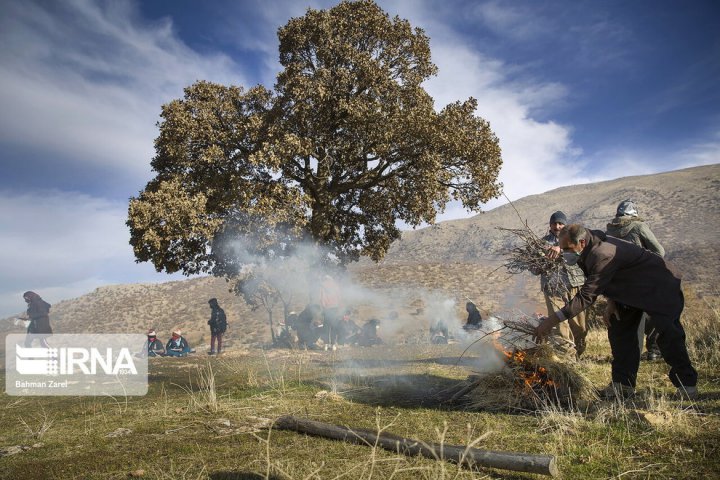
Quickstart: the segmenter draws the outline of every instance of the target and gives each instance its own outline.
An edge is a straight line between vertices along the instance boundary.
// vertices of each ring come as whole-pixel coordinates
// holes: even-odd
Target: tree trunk
[[[273,317],[272,310],[271,308],[266,311],[268,311],[269,319],[269,323],[271,331],[271,337],[273,345],[276,343],[276,339],[273,322]]]
[[[282,430],[290,430],[343,441],[371,446],[378,446],[388,450],[411,456],[420,455],[424,457],[439,460],[446,460],[473,469],[480,467],[485,467],[546,475],[554,477],[559,475],[556,465],[556,460],[554,456],[484,450],[462,446],[428,443],[402,437],[388,433],[360,429],[356,429],[303,419],[291,416],[282,416],[275,421],[274,428]]]

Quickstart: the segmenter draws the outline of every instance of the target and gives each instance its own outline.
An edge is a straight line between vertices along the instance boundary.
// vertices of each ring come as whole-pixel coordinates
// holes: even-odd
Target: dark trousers
[[[612,370],[612,381],[635,388],[640,360],[640,341],[638,335],[638,329],[643,315],[643,311],[635,308],[618,304],[618,316],[611,316],[608,331],[608,337],[613,357],[611,366]]]
[[[658,333],[655,327],[652,317],[646,315],[645,318],[644,332],[645,336],[645,344],[647,352],[659,352],[659,348],[657,344]]]
[[[341,318],[339,308],[335,307],[330,308],[325,308],[323,312],[323,323],[324,321],[322,338],[323,342],[329,344],[337,344],[339,336],[341,333],[341,328],[339,325]]]
[[[669,378],[675,387],[686,386],[697,386],[697,373],[690,360],[686,346],[684,329],[680,323],[680,315],[684,307],[684,299],[680,291],[676,309],[671,312],[647,312],[653,319],[654,327],[657,332],[657,343],[663,358],[670,367]],[[620,318],[611,317],[608,335],[613,356],[612,367],[612,381],[634,387],[636,382],[640,359],[641,341],[638,336],[638,328],[644,311],[628,306],[618,305],[618,313]]]
[[[24,345],[27,349],[28,348],[32,347],[32,344],[35,339],[38,339],[42,348],[50,348],[47,339],[50,335],[40,334],[32,334],[28,333],[25,338]]]
[[[222,349],[222,342],[223,332],[220,332],[216,333],[211,333],[211,352],[215,352],[220,353]],[[217,340],[217,351],[215,348],[215,344]]]

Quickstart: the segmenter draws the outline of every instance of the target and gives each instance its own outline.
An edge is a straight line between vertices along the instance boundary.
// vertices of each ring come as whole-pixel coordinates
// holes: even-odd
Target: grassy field
[[[406,344],[316,352],[254,349],[230,351],[223,357],[213,358],[202,354],[182,359],[152,359],[149,392],[145,397],[109,398],[73,397],[0,397],[0,478],[197,479],[392,479],[542,478],[536,475],[485,469],[471,471],[443,461],[407,457],[371,446],[355,445],[267,428],[277,417],[288,414],[338,425],[380,430],[428,442],[473,446],[485,449],[556,455],[562,478],[717,478],[720,474],[720,367],[718,309],[705,299],[689,298],[684,320],[691,352],[700,373],[702,397],[692,405],[671,400],[672,389],[664,362],[642,362],[636,400],[623,404],[601,401],[581,411],[543,407],[530,411],[474,411],[440,402],[441,395],[471,375],[479,352],[472,349],[460,360],[463,345]],[[609,381],[609,347],[603,330],[592,331],[589,350],[577,367],[599,388]]]

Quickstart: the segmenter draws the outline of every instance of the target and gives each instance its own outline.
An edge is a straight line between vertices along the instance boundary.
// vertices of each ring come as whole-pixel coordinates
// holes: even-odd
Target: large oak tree
[[[448,105],[438,112],[422,83],[437,72],[431,60],[428,36],[405,20],[390,17],[372,1],[343,2],[328,10],[308,10],[304,17],[294,18],[278,31],[281,70],[273,92],[260,85],[249,89],[201,81],[185,89],[184,97],[163,105],[152,166],[157,175],[129,205],[128,224],[137,261],[151,261],[159,271],[193,273],[204,272],[235,277],[244,262],[228,251],[230,243],[240,237],[255,255],[271,256],[307,239],[328,248],[344,265],[364,255],[379,261],[400,232],[395,224],[399,219],[412,226],[434,222],[437,215],[453,198],[472,211],[501,192],[497,177],[502,163],[498,141],[487,122],[475,114],[477,103],[473,98]]]

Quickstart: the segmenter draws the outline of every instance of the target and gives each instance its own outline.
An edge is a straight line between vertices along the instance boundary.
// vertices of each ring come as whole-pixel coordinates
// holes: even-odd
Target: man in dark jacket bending
[[[587,230],[577,223],[563,228],[560,234],[560,245],[564,259],[569,264],[578,264],[587,278],[580,290],[567,305],[542,320],[536,331],[539,339],[548,334],[554,326],[576,315],[594,303],[598,295],[604,295],[612,302],[633,308],[626,309],[620,308],[608,318],[608,336],[613,354],[612,369],[612,383],[607,390],[614,391],[616,396],[628,397],[634,393],[640,359],[640,351],[637,330],[644,310],[656,321],[655,327],[659,333],[657,341],[663,358],[670,366],[669,378],[682,398],[696,398],[697,374],[690,361],[685,342],[685,333],[679,319],[684,305],[680,276],[669,263],[659,256],[631,243],[609,236],[598,230]],[[550,250],[549,255],[557,254]]]

